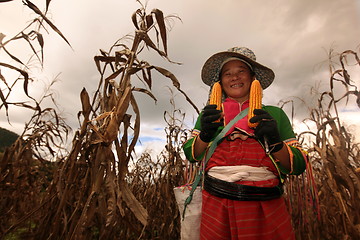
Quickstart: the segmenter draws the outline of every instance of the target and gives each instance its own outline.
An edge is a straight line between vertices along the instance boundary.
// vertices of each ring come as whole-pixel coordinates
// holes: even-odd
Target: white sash
[[[255,167],[244,165],[240,165],[242,166],[216,166],[209,169],[208,174],[211,176],[221,180],[229,182],[244,181],[260,181],[278,178],[274,175],[274,173],[268,170],[267,167]]]

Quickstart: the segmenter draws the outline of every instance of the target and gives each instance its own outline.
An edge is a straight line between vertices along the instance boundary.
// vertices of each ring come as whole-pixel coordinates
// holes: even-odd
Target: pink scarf
[[[226,98],[224,102],[223,101],[224,116],[224,120],[226,125],[238,114],[242,111],[249,107],[249,102],[247,99],[246,101],[242,103],[238,103],[238,102],[230,98]],[[248,123],[248,117],[247,115],[242,119],[241,119],[232,126],[226,135],[230,134],[231,133],[236,129],[242,130],[248,134],[252,135],[254,133],[253,129],[249,128]]]

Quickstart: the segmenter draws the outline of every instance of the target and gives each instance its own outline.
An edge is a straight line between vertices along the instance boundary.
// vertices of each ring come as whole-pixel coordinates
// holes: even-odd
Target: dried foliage
[[[140,113],[133,91],[142,92],[155,99],[150,90],[153,84],[152,71],[156,71],[170,79],[175,87],[181,92],[180,83],[172,73],[163,68],[152,65],[145,61],[139,59],[139,55],[145,47],[153,50],[168,60],[165,20],[162,12],[156,8],[147,14],[144,6],[136,11],[132,17],[133,22],[136,28],[132,46],[128,47],[119,40],[111,48],[109,52],[101,51],[101,55],[94,58],[97,67],[101,77],[97,91],[91,101],[85,88],[81,93],[82,112],[79,116],[83,118],[81,128],[76,132],[69,155],[60,163],[59,170],[55,173],[53,183],[47,191],[48,197],[46,207],[46,214],[39,224],[35,234],[41,238],[56,237],[68,239],[90,239],[96,237],[105,239],[117,237],[127,239],[138,238],[144,230],[143,235],[157,235],[164,232],[164,227],[168,231],[169,225],[160,224],[158,229],[154,230],[154,225],[149,225],[151,208],[145,208],[150,200],[154,197],[154,204],[166,203],[168,199],[163,199],[158,191],[168,195],[173,186],[174,181],[171,170],[171,162],[161,162],[165,177],[160,172],[157,180],[154,175],[149,183],[153,186],[141,190],[145,192],[153,187],[154,195],[143,198],[144,193],[138,192],[138,198],[132,190],[139,191],[138,186],[128,179],[129,165],[135,145],[138,141],[140,129]],[[134,86],[131,80],[135,77],[142,80],[149,88],[145,89]],[[161,38],[154,42],[149,35],[153,31],[159,33]],[[146,163],[147,158],[143,157],[142,161]],[[162,213],[156,212],[156,218]],[[133,117],[127,112],[134,112]],[[166,209],[174,209],[172,205]],[[173,230],[168,234],[174,234]]]
[[[128,179],[132,191],[139,201],[147,208],[149,216],[149,221],[147,227],[143,229],[141,239],[178,239],[180,235],[180,215],[175,200],[173,188],[180,185],[185,181],[184,168],[185,163],[184,158],[180,156],[182,145],[187,138],[188,131],[183,128],[182,121],[185,115],[179,110],[174,110],[170,113],[165,113],[164,118],[168,125],[165,129],[167,137],[167,143],[165,148],[155,160],[146,151],[134,164],[133,170],[129,172]],[[132,227],[125,230],[126,234],[122,235],[122,239],[133,239],[133,233],[141,230],[141,226],[132,220]]]
[[[48,31],[48,26],[54,31],[70,46],[70,44],[61,32],[46,15],[50,4],[52,0],[46,0],[46,9],[44,13],[34,4],[28,0],[24,0],[21,2],[38,15],[38,17],[34,18],[24,29],[14,36],[5,41],[4,40],[6,35],[0,32],[0,51],[3,51],[5,55],[15,62],[11,64],[4,62],[0,62],[0,79],[5,87],[0,89],[0,109],[5,108],[6,110],[6,114],[8,117],[8,112],[9,106],[17,106],[36,111],[39,110],[39,102],[34,99],[28,92],[29,82],[33,81],[30,75],[30,67],[20,58],[8,50],[12,44],[19,44],[19,41],[25,43],[28,47],[28,48],[41,65],[43,65],[44,55],[44,39],[42,31]],[[10,102],[9,99],[11,94],[18,86],[22,82],[23,91],[26,97],[33,101],[33,106],[25,102]],[[1,69],[5,69],[17,72],[20,76],[15,79],[8,79],[1,73]],[[27,52],[25,48],[23,52]]]
[[[167,141],[163,151],[155,158],[148,152],[144,152],[138,160],[134,156],[134,149],[140,134],[140,113],[134,93],[143,93],[157,101],[151,90],[156,83],[153,78],[153,71],[170,79],[173,85],[198,112],[196,107],[180,88],[180,83],[172,73],[161,67],[140,59],[140,55],[146,48],[169,61],[167,47],[167,19],[158,8],[148,13],[144,5],[133,14],[131,19],[135,27],[134,35],[119,40],[107,51],[100,50],[100,55],[93,57],[100,75],[99,85],[91,99],[85,87],[80,94],[82,109],[78,115],[80,127],[75,133],[69,153],[60,155],[69,128],[54,108],[42,108],[41,103],[48,98],[53,99],[50,91],[37,101],[27,93],[31,80],[28,66],[18,57],[8,51],[6,46],[18,40],[25,40],[36,58],[42,65],[44,40],[40,30],[48,26],[68,43],[66,39],[46,15],[51,0],[46,0],[46,9],[43,13],[32,2],[23,0],[24,4],[37,14],[38,18],[16,36],[3,43],[4,35],[0,34],[0,49],[19,65],[0,62],[0,69],[6,68],[18,72],[19,77],[11,81],[0,73],[0,77],[5,87],[0,89],[1,107],[5,109],[7,115],[10,106],[22,107],[33,110],[33,114],[18,140],[0,156],[0,238],[43,239],[179,239],[180,219],[173,192],[173,187],[189,182],[193,172],[198,167],[185,161],[181,148],[189,133],[183,125],[184,113],[175,108],[174,100],[170,99],[173,109],[164,113]],[[345,51],[339,57],[338,71],[331,63],[330,91],[319,93],[318,106],[313,108],[306,122],[314,123],[316,127],[299,134],[309,153],[310,158],[306,175],[289,178],[286,191],[298,239],[360,239],[360,218],[356,203],[360,200],[359,168],[360,164],[359,145],[353,142],[352,136],[340,121],[337,106],[342,101],[348,102],[353,95],[360,106],[360,95],[347,69],[350,58],[355,60],[356,65],[360,65],[357,52]],[[24,93],[31,102],[9,102],[9,96],[21,81]],[[335,97],[335,84],[340,84],[346,93],[340,97]],[[124,42],[132,39],[132,45],[128,47]],[[145,88],[137,85],[139,79]]]
[[[183,94],[190,104],[195,106],[180,88],[180,83],[172,73],[161,67],[152,65],[146,61],[140,59],[140,53],[146,48],[152,50],[169,61],[167,50],[167,39],[166,18],[160,10],[154,9],[148,14],[143,6],[132,15],[132,20],[136,29],[133,38],[132,46],[128,47],[120,38],[108,52],[101,50],[99,55],[94,58],[98,70],[101,76],[98,87],[91,101],[85,87],[80,94],[82,110],[78,115],[82,127],[76,131],[69,154],[57,162],[52,181],[40,198],[30,202],[38,207],[28,212],[23,208],[18,213],[26,213],[23,218],[15,217],[10,221],[13,225],[3,231],[4,235],[16,228],[26,227],[25,223],[31,224],[26,233],[40,239],[90,239],[97,238],[106,239],[113,238],[136,239],[141,236],[154,237],[162,235],[175,236],[177,233],[173,215],[177,211],[173,201],[169,201],[168,197],[173,197],[172,189],[182,177],[173,169],[178,166],[181,173],[180,145],[176,145],[182,131],[180,127],[169,126],[169,137],[167,147],[167,154],[163,154],[154,165],[159,171],[146,173],[149,177],[139,182],[138,178],[131,178],[129,166],[140,131],[140,114],[134,92],[143,92],[155,100],[157,99],[151,92],[153,70],[170,79],[174,87]],[[44,138],[47,129],[42,129],[42,121],[28,127],[35,132],[28,138],[39,136],[45,142],[36,146],[55,146],[51,138]],[[162,222],[155,231],[152,224],[160,222],[164,218],[158,218],[163,214],[152,207],[144,208],[150,202],[164,206],[171,216],[166,222]],[[16,144],[13,149],[4,155],[4,159],[16,161],[21,163],[22,159],[14,159],[13,155],[20,149]],[[148,87],[144,89],[133,85],[133,79],[139,79]],[[142,164],[151,165],[145,154],[135,165]],[[45,16],[26,0],[29,7],[37,13],[48,23]],[[29,151],[38,159],[34,146],[28,146]],[[30,163],[23,167],[29,169],[29,164],[34,162],[30,156],[23,158]],[[61,124],[56,120],[55,126],[59,128]],[[11,167],[5,165],[4,172]],[[151,196],[147,190],[153,189]],[[156,37],[154,42],[152,38],[152,33]],[[29,188],[35,193],[37,189]],[[27,95],[27,84],[24,90]],[[53,154],[52,148],[47,149]],[[140,184],[147,185],[145,189]],[[8,103],[3,101],[6,108]],[[14,181],[10,179],[5,183]]]
[[[330,90],[319,93],[318,105],[310,110],[310,117],[304,121],[309,127],[309,131],[300,132],[299,138],[304,140],[303,144],[308,145],[309,161],[307,172],[307,176],[293,177],[289,181],[287,189],[294,223],[296,227],[298,239],[360,239],[360,212],[358,208],[358,203],[360,199],[360,175],[356,171],[360,165],[360,158],[359,143],[354,142],[354,136],[342,125],[338,111],[338,106],[343,99],[348,102],[351,95],[355,95],[357,104],[360,108],[360,95],[346,68],[360,65],[358,53],[348,50],[338,55],[338,61],[334,60],[335,56],[331,50],[329,55],[330,83],[329,81]],[[337,92],[344,90],[345,94],[340,97],[336,97],[335,88]],[[339,83],[344,89],[339,88],[335,83]],[[339,69],[334,68],[337,62],[340,67]]]
[[[5,109],[8,118],[8,110],[10,106],[31,110],[33,114],[26,124],[23,132],[13,145],[5,150],[1,155],[0,170],[0,187],[1,191],[0,198],[0,238],[20,226],[22,227],[23,237],[28,237],[27,233],[31,233],[33,228],[38,222],[35,217],[31,222],[28,218],[41,208],[40,201],[51,181],[53,176],[53,171],[57,169],[57,164],[49,161],[55,158],[61,149],[69,132],[69,128],[54,108],[43,108],[41,103],[49,99],[56,106],[51,90],[47,90],[38,100],[29,95],[28,89],[30,82],[35,81],[31,76],[30,67],[19,57],[9,51],[7,47],[20,42],[26,43],[30,51],[34,56],[38,64],[42,65],[43,61],[43,51],[44,39],[41,31],[47,31],[47,27],[49,26],[63,37],[61,33],[43,13],[33,4],[29,1],[22,2],[38,15],[28,26],[13,37],[3,42],[6,36],[0,32],[0,48],[1,54],[8,56],[13,63],[0,62],[0,70],[7,69],[18,73],[19,77],[12,79],[4,75],[0,72],[1,85],[0,94],[0,109]],[[22,90],[27,98],[27,102],[10,102],[9,100],[11,95],[22,81]],[[47,1],[46,8],[50,5],[50,1]],[[36,66],[33,60],[31,66]],[[23,53],[27,53],[25,48]]]

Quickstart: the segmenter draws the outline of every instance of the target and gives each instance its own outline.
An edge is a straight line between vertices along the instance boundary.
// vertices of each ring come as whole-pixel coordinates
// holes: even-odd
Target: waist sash
[[[217,197],[224,198],[232,200],[245,201],[259,201],[270,200],[278,198],[283,194],[283,187],[281,183],[275,187],[261,187],[244,185],[225,181],[215,178],[205,173],[204,182],[204,190]]]

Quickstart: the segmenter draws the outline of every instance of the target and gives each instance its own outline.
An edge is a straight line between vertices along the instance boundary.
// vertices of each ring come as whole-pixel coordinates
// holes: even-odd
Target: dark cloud
[[[277,104],[280,100],[295,97],[307,99],[311,88],[321,81],[323,86],[327,86],[328,76],[326,62],[328,50],[333,47],[340,52],[347,49],[354,49],[358,46],[360,37],[358,7],[355,0],[282,1],[278,0],[260,1],[247,0],[243,1],[223,0],[220,5],[218,1],[200,0],[196,1],[190,0],[178,1],[154,0],[148,2],[148,9],[159,8],[167,15],[177,14],[183,21],[175,20],[171,23],[173,27],[169,34],[169,54],[171,59],[183,65],[170,64],[155,54],[145,54],[144,58],[152,64],[167,68],[177,76],[183,89],[200,109],[205,103],[209,88],[201,82],[200,75],[201,68],[206,59],[216,52],[225,50],[234,46],[246,46],[254,50],[259,62],[272,68],[277,76],[274,84],[266,90],[264,100],[265,104]],[[57,36],[51,35],[51,41],[47,46],[48,71],[55,75],[61,71],[60,81],[56,86],[59,96],[59,100],[70,123],[77,127],[76,115],[80,108],[79,93],[84,86],[91,96],[100,78],[93,61],[93,56],[98,53],[100,48],[106,50],[119,38],[133,31],[130,15],[140,6],[133,1],[110,1],[91,3],[87,1],[64,1],[53,2],[51,11],[53,19],[72,44],[73,51]],[[158,100],[156,105],[150,97],[143,94],[136,94],[141,112],[144,132],[151,132],[148,128],[156,128],[164,126],[163,113],[172,109],[169,99],[171,94],[167,87],[173,88],[177,106],[189,115],[186,121],[191,125],[196,112],[173,87],[170,80],[159,75],[154,78],[152,91]],[[304,105],[298,103],[299,115],[305,116]],[[4,122],[1,115],[0,121]]]

